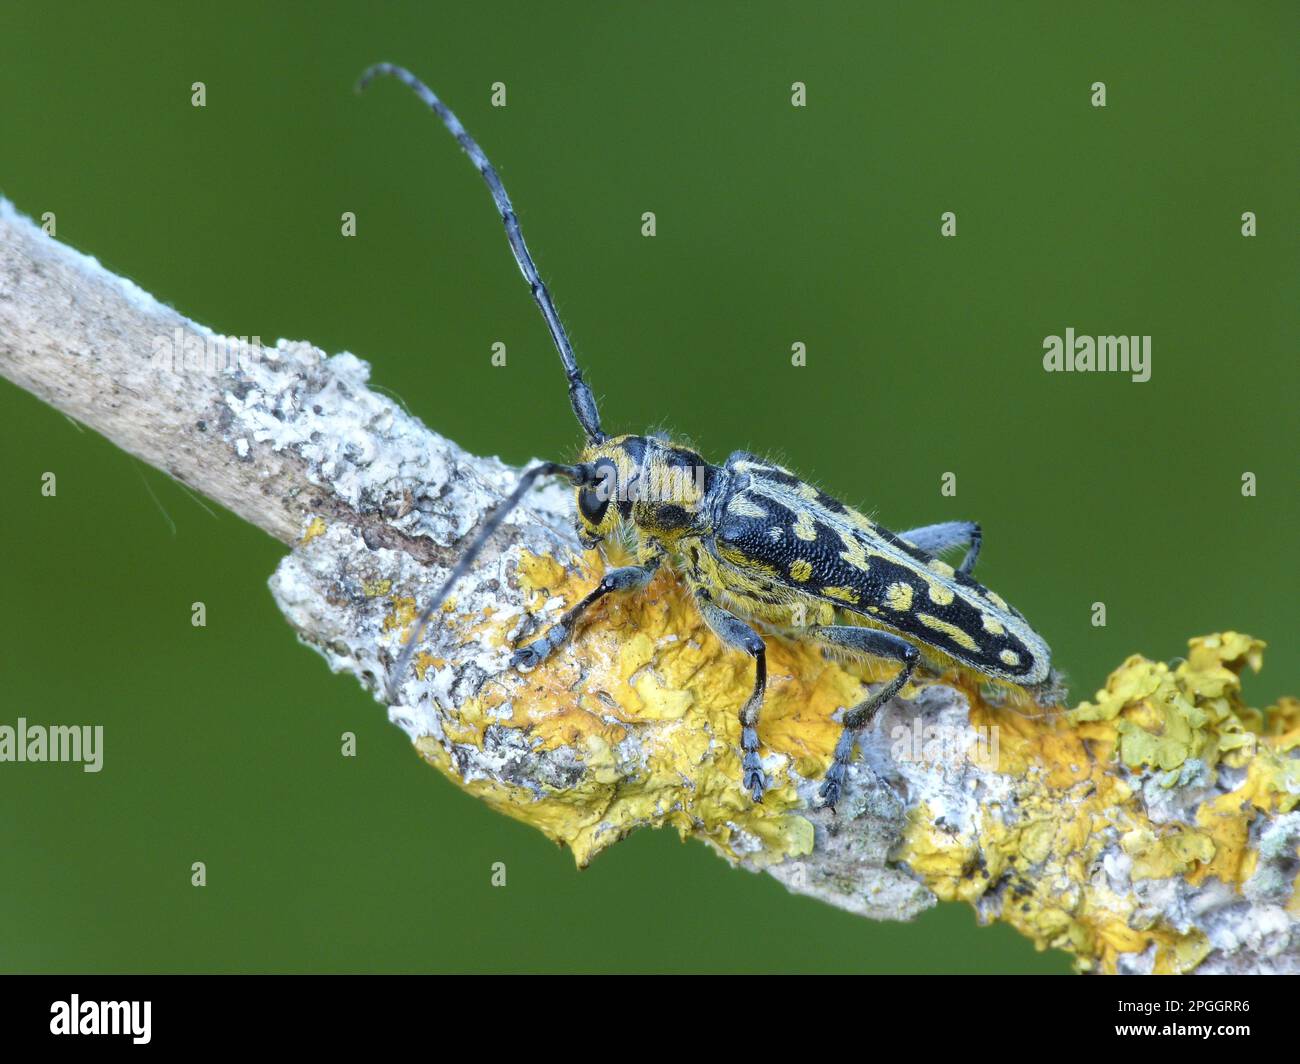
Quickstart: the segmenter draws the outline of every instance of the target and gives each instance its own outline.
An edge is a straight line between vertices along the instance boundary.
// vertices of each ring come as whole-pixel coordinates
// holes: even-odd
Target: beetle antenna
[[[544,318],[563,363],[567,378],[571,405],[590,443],[601,443],[607,438],[602,429],[593,393],[583,378],[572,347],[547,288],[541,278],[526,245],[518,220],[509,197],[493,166],[477,143],[468,133],[453,112],[418,78],[405,68],[387,63],[379,63],[367,68],[355,87],[359,93],[378,75],[393,76],[411,88],[440,119],[468,155],[486,182],[502,221],[515,259]]]
[[[399,701],[397,690],[433,613],[439,609],[457,583],[469,569],[489,539],[512,510],[518,505],[538,477],[559,474],[577,483],[583,476],[581,468],[554,463],[542,463],[524,471],[512,492],[492,509],[482,523],[472,542],[457,561],[439,589],[420,614],[408,640],[387,677],[386,692],[390,704],[396,705]]]

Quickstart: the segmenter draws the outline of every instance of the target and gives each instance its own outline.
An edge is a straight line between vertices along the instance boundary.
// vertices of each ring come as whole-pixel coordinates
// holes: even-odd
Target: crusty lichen
[[[1002,770],[1014,780],[1007,800],[990,803],[972,830],[939,845],[922,809],[916,810],[899,855],[941,898],[973,901],[985,917],[1004,919],[1041,946],[1073,951],[1080,969],[1182,972],[1194,970],[1217,947],[1231,953],[1232,940],[1252,935],[1272,941],[1255,943],[1282,965],[1294,966],[1300,938],[1274,907],[1236,905],[1258,872],[1261,832],[1300,801],[1300,703],[1287,698],[1263,715],[1242,702],[1240,670],[1261,665],[1264,643],[1232,632],[1192,640],[1188,658],[1174,668],[1134,655],[1110,676],[1104,689],[1057,721],[1001,722]],[[1291,870],[1290,893],[1280,902],[1295,914],[1296,851],[1272,857]],[[974,703],[972,721],[997,722],[997,711]]]
[[[1300,802],[1300,703],[1288,698],[1264,715],[1242,702],[1240,673],[1246,665],[1259,669],[1264,643],[1230,632],[1193,640],[1187,659],[1172,667],[1134,655],[1113,673],[1095,699],[1066,712],[1035,717],[984,701],[977,678],[952,674],[922,679],[904,691],[904,702],[937,685],[962,692],[971,727],[997,730],[999,763],[906,767],[903,811],[892,859],[940,899],[971,902],[984,920],[1004,919],[1040,946],[1069,950],[1081,969],[1187,972],[1241,936],[1274,937],[1278,964],[1294,963],[1297,859],[1294,848],[1275,853],[1270,865],[1289,868],[1289,893],[1250,922],[1234,904],[1259,872],[1261,832]],[[770,641],[769,684],[760,731],[771,788],[760,806],[740,789],[738,708],[752,685],[752,663],[720,647],[669,573],[662,573],[642,595],[606,598],[548,665],[527,676],[504,672],[458,704],[440,705],[443,734],[416,740],[421,755],[473,794],[571,848],[580,866],[639,826],[670,826],[753,868],[798,860],[812,855],[828,815],[809,801],[838,735],[837,710],[861,700],[864,682],[882,679],[893,667],[846,668],[797,640]],[[600,557],[592,553],[565,566],[549,557],[522,555],[517,572],[534,615],[522,639],[518,618],[456,618],[464,637],[502,647],[526,640],[590,588],[600,573]],[[498,760],[551,758],[548,770],[492,775],[456,755],[467,747]],[[952,792],[979,795],[967,816],[953,810]],[[862,745],[879,747],[888,740],[877,727]],[[392,624],[410,623],[411,612],[401,608]],[[1274,909],[1291,915],[1279,926]]]
[[[420,753],[452,777],[457,773],[448,745],[484,746],[490,728],[524,734],[533,756],[563,750],[573,769],[561,787],[523,788],[477,778],[467,787],[499,810],[533,825],[571,848],[580,866],[638,826],[670,826],[708,841],[729,857],[765,864],[811,853],[814,833],[787,768],[806,776],[818,774],[835,740],[834,700],[853,699],[861,684],[811,650],[797,645],[774,646],[769,661],[771,683],[765,714],[766,764],[776,783],[758,807],[739,789],[739,729],[733,692],[752,685],[752,662],[724,653],[666,571],[639,596],[610,597],[594,609],[576,639],[560,650],[545,667],[525,676],[502,676],[460,705],[444,707],[445,741],[420,740]],[[548,557],[524,556],[518,577],[549,624],[562,606],[581,596],[599,576],[599,557],[593,553],[567,570]],[[476,626],[475,637],[506,646],[513,624],[488,619]]]

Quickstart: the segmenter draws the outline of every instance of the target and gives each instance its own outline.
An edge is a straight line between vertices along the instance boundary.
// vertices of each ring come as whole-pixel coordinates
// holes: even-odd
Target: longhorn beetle
[[[657,436],[607,435],[557,312],[529,252],[509,197],[487,157],[444,103],[409,70],[382,62],[367,69],[356,86],[359,92],[377,75],[389,75],[405,83],[430,107],[460,144],[487,183],[515,258],[558,348],[568,382],[570,403],[587,440],[576,464],[542,463],[525,470],[515,488],[491,513],[424,610],[387,679],[390,702],[428,622],[502,521],[539,477],[562,476],[576,488],[578,537],[589,550],[619,537],[635,545],[636,564],[609,569],[598,584],[539,638],[513,653],[512,668],[536,668],[570,636],[582,614],[607,594],[642,589],[663,564],[683,578],[705,623],[726,646],[754,658],[754,691],[741,708],[742,786],[759,802],[769,782],[759,760],[759,722],[766,681],[765,643],[753,623],[774,628],[850,659],[885,658],[902,664],[897,676],[843,715],[843,728],[818,796],[832,807],[841,793],[858,736],[877,710],[905,686],[922,656],[918,646],[1012,688],[1044,688],[1051,680],[1050,649],[1019,612],[970,576],[982,546],[979,524],[953,520],[895,534],[775,464],[745,452],[734,452],[720,468],[687,448]],[[935,555],[961,546],[967,550],[956,569]]]

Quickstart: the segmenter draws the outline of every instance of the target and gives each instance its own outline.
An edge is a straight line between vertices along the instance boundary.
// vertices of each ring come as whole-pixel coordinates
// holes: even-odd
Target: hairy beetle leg
[[[588,608],[610,593],[639,589],[648,584],[658,567],[660,559],[656,557],[643,566],[627,566],[609,570],[593,590],[563,615],[560,620],[534,642],[516,650],[510,661],[510,668],[534,668],[544,662],[571,634],[577,622]]]
[[[742,731],[742,783],[754,802],[761,803],[769,782],[767,776],[761,767],[758,754],[759,744],[757,729],[753,726],[743,726]]]
[[[903,666],[898,675],[877,692],[844,713],[842,731],[818,794],[824,805],[833,808],[841,796],[858,737],[880,708],[897,694],[910,679],[920,656],[913,644],[897,636],[881,630],[851,626],[812,626],[806,630],[807,637],[855,657],[881,657],[901,662]]]
[[[757,632],[742,620],[716,604],[706,589],[696,587],[695,592],[697,608],[708,626],[725,645],[750,655],[755,660],[755,684],[752,694],[742,707],[739,716],[742,732],[742,784],[755,802],[761,802],[769,782],[761,767],[758,754],[760,744],[757,729],[766,686],[766,663],[765,644]]]
[[[967,552],[957,569],[961,574],[970,575],[978,558],[982,543],[982,532],[980,524],[970,521],[951,521],[916,528],[900,533],[901,538],[924,550],[937,555],[958,546],[966,546]]]

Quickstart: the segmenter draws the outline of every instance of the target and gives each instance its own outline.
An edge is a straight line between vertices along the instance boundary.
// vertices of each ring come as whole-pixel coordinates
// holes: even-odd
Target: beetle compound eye
[[[583,517],[592,525],[599,525],[605,517],[610,501],[614,498],[617,488],[617,470],[615,464],[608,459],[603,459],[596,464],[591,485],[580,490],[578,500],[579,509]]]
[[[578,498],[578,504],[581,514],[588,523],[594,526],[601,524],[608,509],[610,499],[602,493],[599,488],[592,489],[588,488],[581,491]]]

